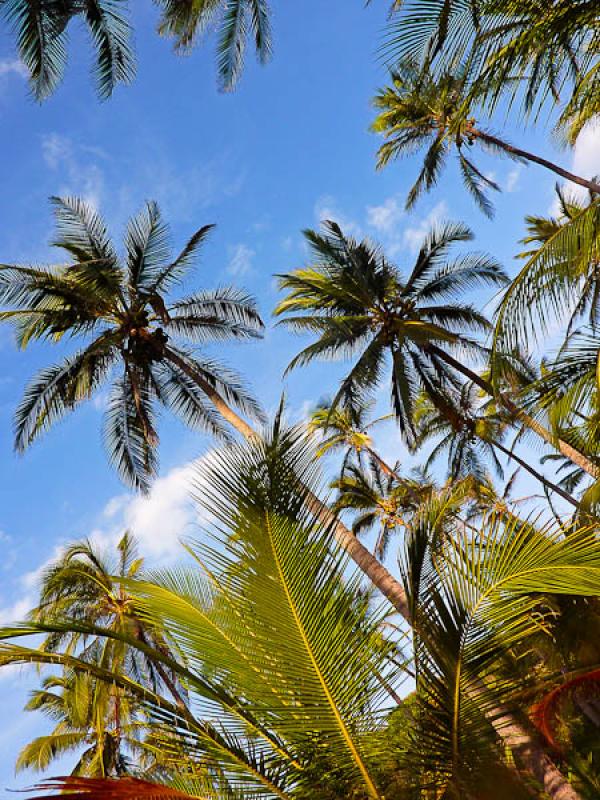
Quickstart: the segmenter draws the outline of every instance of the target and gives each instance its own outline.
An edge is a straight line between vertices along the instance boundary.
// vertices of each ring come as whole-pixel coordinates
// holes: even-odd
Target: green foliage
[[[197,230],[177,257],[172,258],[169,231],[153,201],[130,221],[125,238],[125,253],[122,261],[111,243],[103,220],[93,209],[77,198],[53,198],[57,227],[54,244],[68,254],[68,264],[38,268],[15,265],[0,265],[0,319],[13,323],[20,348],[38,339],[57,343],[66,337],[85,340],[84,347],[61,363],[44,369],[29,383],[15,416],[15,448],[22,452],[44,431],[92,396],[113,377],[104,418],[104,439],[109,459],[124,481],[145,492],[157,468],[156,404],[162,404],[190,426],[227,440],[230,433],[212,404],[214,392],[249,415],[260,418],[260,410],[235,373],[217,361],[187,349],[185,342],[199,345],[258,337],[263,327],[253,299],[234,287],[223,287],[170,301],[167,295],[191,267],[212,225]]]
[[[598,62],[600,29],[595,0],[569,0],[565,2],[542,3],[522,0],[403,0],[391,16],[384,50],[392,62],[408,57],[434,68],[436,75],[459,64],[468,64],[473,74],[473,85],[491,112],[503,97],[510,103],[520,102],[523,113],[537,118],[544,106],[562,105],[559,124],[572,143],[585,124],[598,114],[600,100]]]
[[[74,20],[81,20],[87,26],[96,55],[93,72],[98,94],[103,99],[108,98],[119,84],[131,83],[135,75],[135,56],[132,41],[128,0],[1,0],[0,11],[15,33],[19,55],[29,72],[32,92],[36,100],[42,101],[54,92],[62,80],[67,60],[68,28]],[[271,55],[270,9],[266,0],[155,0],[161,12],[158,28],[159,33],[172,39],[177,52],[187,52],[202,34],[217,24],[219,30],[217,51],[219,81],[222,89],[230,90],[234,88],[243,67],[247,38],[253,37],[259,62],[266,63]]]
[[[317,358],[352,358],[354,363],[331,403],[334,410],[341,402],[351,407],[364,402],[380,384],[390,365],[392,406],[402,434],[409,442],[414,440],[414,413],[416,400],[422,388],[435,395],[441,388],[457,383],[450,356],[451,352],[477,356],[485,352],[480,343],[468,335],[486,333],[490,327],[487,318],[474,307],[455,299],[477,286],[503,286],[507,279],[498,262],[479,252],[450,260],[449,251],[454,244],[472,240],[472,232],[462,225],[448,223],[433,229],[425,238],[411,272],[405,278],[377,247],[346,237],[336,223],[326,222],[323,234],[306,230],[305,235],[314,255],[314,264],[280,276],[280,286],[288,293],[274,311],[293,332],[314,334],[317,338],[293,359],[288,369],[307,364]]]
[[[189,708],[185,710],[117,675],[113,678],[140,702],[154,721],[151,743],[180,776],[201,781],[203,797],[221,797],[226,793],[271,797],[382,797],[374,776],[381,770],[382,745],[376,746],[373,735],[383,730],[388,688],[396,683],[398,669],[389,658],[395,647],[380,634],[381,613],[374,612],[359,590],[359,578],[348,574],[347,558],[331,542],[331,525],[315,520],[308,497],[319,485],[314,454],[301,429],[284,430],[277,425],[265,439],[216,451],[199,471],[198,482],[206,508],[214,520],[212,545],[192,545],[189,550],[196,566],[156,572],[144,581],[127,579],[122,584],[135,594],[135,611],[149,629],[169,630],[169,641],[179,659],[163,654],[162,663],[172,665],[191,694]],[[44,621],[3,631],[3,637],[27,636],[43,630],[100,632],[112,642],[143,646],[123,632],[46,617]],[[9,642],[2,647],[2,659],[8,663],[36,660],[36,653]],[[71,661],[74,671],[93,674],[95,665]],[[143,648],[142,652],[157,655],[156,647]]]

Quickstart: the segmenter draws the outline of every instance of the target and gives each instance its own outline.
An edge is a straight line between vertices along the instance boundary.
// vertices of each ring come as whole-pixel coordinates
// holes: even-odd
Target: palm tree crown
[[[327,222],[323,235],[309,230],[305,234],[316,259],[314,265],[280,276],[280,286],[288,292],[274,313],[286,316],[283,322],[295,331],[316,333],[318,338],[293,359],[288,369],[321,358],[356,357],[353,367],[344,379],[331,405],[335,409],[342,400],[351,406],[363,401],[382,381],[386,365],[391,363],[391,392],[393,409],[403,434],[409,442],[414,439],[413,413],[416,396],[421,389],[436,393],[442,384],[454,384],[457,362],[449,352],[458,349],[476,354],[481,353],[481,346],[466,334],[486,332],[490,327],[487,318],[471,305],[455,301],[456,296],[480,285],[500,286],[506,282],[506,276],[497,262],[483,254],[470,254],[450,261],[448,251],[454,243],[472,240],[472,232],[461,224],[446,224],[434,229],[426,236],[410,274],[406,277],[374,246],[367,241],[357,242],[345,236],[336,223]]]
[[[261,416],[257,405],[242,386],[237,375],[217,361],[173,343],[178,340],[201,344],[259,336],[263,326],[252,298],[231,286],[197,293],[172,301],[166,295],[188,270],[212,225],[197,230],[177,257],[172,259],[168,230],[155,203],[151,202],[130,222],[125,237],[125,257],[121,261],[98,214],[81,200],[53,198],[57,222],[57,237],[53,244],[67,252],[69,263],[43,268],[13,265],[0,266],[0,301],[8,308],[0,313],[0,319],[14,322],[20,348],[39,338],[56,343],[66,337],[85,340],[82,349],[58,364],[42,370],[29,384],[15,415],[15,448],[23,452],[46,428],[86,400],[118,370],[112,386],[104,421],[104,436],[110,460],[126,482],[145,491],[157,467],[157,437],[154,406],[160,402],[190,426],[227,439],[229,434],[213,404],[223,398],[251,416]]]
[[[410,209],[421,194],[436,185],[448,157],[455,148],[464,184],[484,213],[492,217],[493,208],[485,193],[488,188],[499,190],[499,186],[475,165],[469,152],[476,145],[489,152],[522,161],[535,163],[590,190],[600,192],[600,185],[594,180],[588,180],[564,169],[555,163],[513,145],[481,126],[474,117],[474,108],[478,106],[485,91],[485,83],[474,80],[468,69],[445,69],[436,77],[427,69],[423,69],[413,60],[399,62],[391,73],[391,84],[379,92],[374,99],[375,107],[382,110],[371,127],[375,132],[383,134],[386,140],[378,151],[378,166],[383,167],[392,159],[411,154],[426,146],[423,166],[415,183],[409,192],[406,205]]]

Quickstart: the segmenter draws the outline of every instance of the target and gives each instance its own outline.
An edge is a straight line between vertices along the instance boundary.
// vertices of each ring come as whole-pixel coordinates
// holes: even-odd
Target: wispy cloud
[[[367,223],[380,233],[391,234],[397,227],[404,214],[404,209],[402,204],[398,202],[398,198],[395,195],[386,199],[383,204],[376,206],[367,206]]]
[[[22,78],[26,79],[29,74],[25,65],[18,59],[0,59],[0,76],[16,75]]]
[[[59,173],[65,182],[55,192],[61,195],[76,195],[81,197],[96,209],[100,208],[104,193],[105,185],[105,179],[104,172],[91,156],[98,157],[99,151],[77,145],[74,141],[57,133],[53,132],[42,136],[42,154],[44,162],[51,171]]]
[[[254,250],[243,243],[240,243],[233,246],[229,247],[229,262],[227,268],[228,273],[236,277],[240,277],[246,275],[252,271],[253,259],[256,254]]]
[[[314,210],[316,220],[320,223],[326,220],[330,220],[336,222],[345,234],[359,238],[363,235],[360,223],[344,214],[344,212],[340,209],[336,200],[332,195],[323,195],[317,200]]]
[[[519,183],[522,170],[522,167],[519,165],[509,171],[506,177],[504,189],[509,193],[517,191]]]

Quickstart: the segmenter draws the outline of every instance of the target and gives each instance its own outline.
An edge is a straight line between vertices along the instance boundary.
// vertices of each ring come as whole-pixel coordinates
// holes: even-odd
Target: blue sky
[[[67,78],[57,93],[41,107],[32,102],[6,30],[0,31],[0,149],[3,154],[0,205],[0,262],[47,262],[55,257],[48,245],[53,228],[47,196],[78,193],[101,208],[117,240],[127,219],[147,199],[156,199],[172,226],[175,242],[181,244],[198,226],[217,223],[197,270],[185,284],[188,289],[234,282],[254,293],[269,326],[264,341],[220,350],[219,355],[242,371],[267,409],[273,409],[285,387],[291,416],[301,416],[314,401],[332,390],[340,370],[324,364],[292,375],[282,383],[282,371],[300,343],[282,330],[271,327],[270,315],[278,295],[272,274],[301,265],[306,257],[300,231],[326,217],[336,218],[348,232],[380,240],[400,265],[410,266],[421,237],[432,221],[446,218],[467,221],[478,235],[474,247],[492,252],[513,273],[525,212],[546,213],[552,204],[553,176],[539,169],[519,167],[508,161],[482,159],[483,164],[506,191],[496,199],[496,219],[487,221],[473,205],[451,168],[436,191],[423,199],[409,216],[403,210],[403,199],[416,173],[417,161],[398,162],[379,174],[373,169],[377,138],[367,130],[372,117],[370,98],[386,76],[375,54],[388,3],[378,0],[366,9],[360,0],[305,0],[297,4],[274,1],[275,58],[267,68],[258,67],[251,58],[235,94],[217,93],[212,41],[185,58],[175,58],[168,43],[153,34],[157,16],[150,2],[134,4],[139,67],[136,81],[103,104],[96,99],[89,75],[89,50],[80,33],[74,32]],[[91,535],[108,542],[129,525],[140,538],[143,550],[153,562],[177,558],[177,535],[192,532],[198,523],[187,497],[188,464],[210,444],[166,417],[162,420],[161,476],[148,500],[132,497],[107,466],[100,440],[102,396],[57,427],[21,458],[11,452],[11,416],[28,377],[59,354],[49,346],[37,345],[24,353],[16,351],[8,329],[0,329],[0,488],[0,622],[21,617],[34,599],[36,571],[57,553],[63,542]],[[45,728],[37,715],[20,713],[32,681],[23,673],[0,674],[0,702],[6,720],[0,733],[0,790],[33,783],[33,775],[14,776],[13,761],[22,744]],[[574,153],[557,153],[542,133],[507,127],[510,139],[590,175],[600,152],[598,132],[585,136]],[[405,452],[391,427],[380,445],[391,461]]]

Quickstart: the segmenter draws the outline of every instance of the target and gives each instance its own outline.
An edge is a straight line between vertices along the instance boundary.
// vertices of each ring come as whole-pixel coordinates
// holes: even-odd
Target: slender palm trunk
[[[408,623],[412,625],[412,617],[406,593],[401,583],[384,567],[343,523],[335,518],[330,509],[315,495],[309,490],[307,494],[309,503],[318,519],[332,526],[335,539],[354,561],[358,567],[390,602]],[[582,800],[546,754],[535,738],[515,719],[507,715],[507,724],[502,727],[496,727],[498,734],[511,749],[517,748],[525,769],[541,783],[552,800]],[[174,363],[204,391],[224,418],[247,440],[257,439],[260,435],[234,411],[206,379],[170,348],[166,347],[164,352],[166,357]]]
[[[490,443],[522,467],[540,482],[549,490],[556,493],[567,502],[578,509],[578,503],[571,495],[559,486],[551,481],[529,464],[517,454],[507,448],[499,441],[493,440]]]
[[[574,183],[595,193],[600,193],[600,184],[594,181],[586,179],[574,174],[569,171],[546,159],[529,152],[513,146],[506,142],[490,134],[473,127],[470,131],[474,137],[485,143],[491,144],[507,153],[537,164],[553,172],[561,177]]]
[[[589,459],[562,439],[556,437],[540,423],[520,408],[503,392],[495,393],[492,384],[470,369],[435,344],[429,344],[426,349],[430,352],[477,385],[487,394],[499,401],[512,416],[538,435],[547,443],[551,445],[575,464],[596,479],[600,478],[600,468]]]

